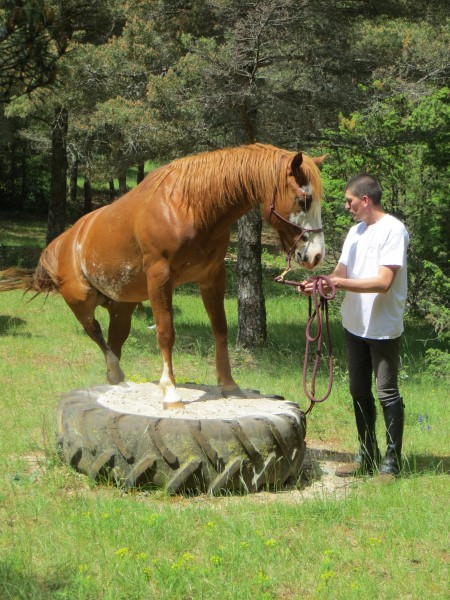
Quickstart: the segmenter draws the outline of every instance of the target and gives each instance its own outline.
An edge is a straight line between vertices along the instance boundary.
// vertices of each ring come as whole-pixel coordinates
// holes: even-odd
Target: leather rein
[[[328,305],[328,301],[335,297],[336,289],[329,277],[322,275],[315,275],[308,278],[313,284],[312,295],[308,297],[309,302],[308,319],[306,330],[306,342],[302,376],[303,391],[311,404],[304,414],[306,415],[312,410],[315,404],[325,401],[331,393],[333,382],[333,357]],[[322,349],[323,345],[324,323],[326,330],[326,340],[328,355],[328,389],[320,398],[316,397],[315,385],[317,373],[323,356]],[[305,286],[301,282],[285,280],[279,277],[274,278],[276,282],[297,287],[301,293]],[[311,347],[315,342],[317,345],[312,365],[311,381],[309,387],[307,382]],[[330,292],[324,291],[326,286]],[[313,333],[314,326],[316,331]]]

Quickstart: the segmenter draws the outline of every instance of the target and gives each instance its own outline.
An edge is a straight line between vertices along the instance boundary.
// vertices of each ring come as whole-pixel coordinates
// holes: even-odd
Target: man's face
[[[359,222],[363,221],[367,211],[368,200],[367,196],[363,196],[361,199],[353,195],[347,190],[345,193],[345,208],[349,213],[352,217],[355,222]]]

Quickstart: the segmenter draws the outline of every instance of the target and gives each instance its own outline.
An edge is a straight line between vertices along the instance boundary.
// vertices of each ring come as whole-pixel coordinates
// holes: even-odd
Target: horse
[[[55,239],[42,251],[36,270],[26,278],[17,277],[9,287],[5,279],[0,289],[26,288],[41,292],[59,292],[90,338],[99,346],[105,358],[108,383],[117,385],[125,379],[120,363],[122,348],[130,332],[133,310],[147,298],[152,308],[163,366],[160,383],[163,394],[163,407],[169,409],[183,408],[183,404],[177,389],[173,370],[172,355],[175,338],[172,309],[172,296],[175,288],[187,282],[197,282],[213,330],[217,381],[224,397],[242,397],[243,393],[232,376],[228,352],[227,329],[224,301],[226,277],[225,257],[230,237],[230,226],[251,209],[260,205],[263,218],[277,230],[284,252],[309,271],[323,262],[325,250],[321,219],[321,186],[320,169],[324,157],[315,158],[269,145],[253,144],[205,152],[176,159],[154,170],[136,187],[114,202],[85,215]],[[102,306],[110,313],[107,342],[95,315],[96,306]]]

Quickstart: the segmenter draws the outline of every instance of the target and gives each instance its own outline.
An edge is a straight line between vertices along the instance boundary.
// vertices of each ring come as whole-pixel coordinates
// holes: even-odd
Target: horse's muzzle
[[[322,254],[318,253],[312,255],[306,254],[302,255],[300,251],[295,251],[295,260],[305,268],[308,270],[312,270],[321,264],[324,258]]]

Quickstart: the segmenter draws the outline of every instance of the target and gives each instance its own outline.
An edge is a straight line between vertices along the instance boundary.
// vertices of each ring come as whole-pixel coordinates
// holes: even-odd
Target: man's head
[[[382,192],[381,187],[377,179],[370,175],[366,174],[358,174],[350,179],[347,183],[345,190],[345,207],[356,222],[365,221],[368,225],[374,222],[377,214],[382,214],[381,200]]]
[[[366,196],[372,200],[373,204],[377,205],[381,204],[382,189],[380,184],[376,178],[371,175],[364,173],[356,175],[349,180],[346,185],[345,192],[349,192],[351,195],[361,199]]]

